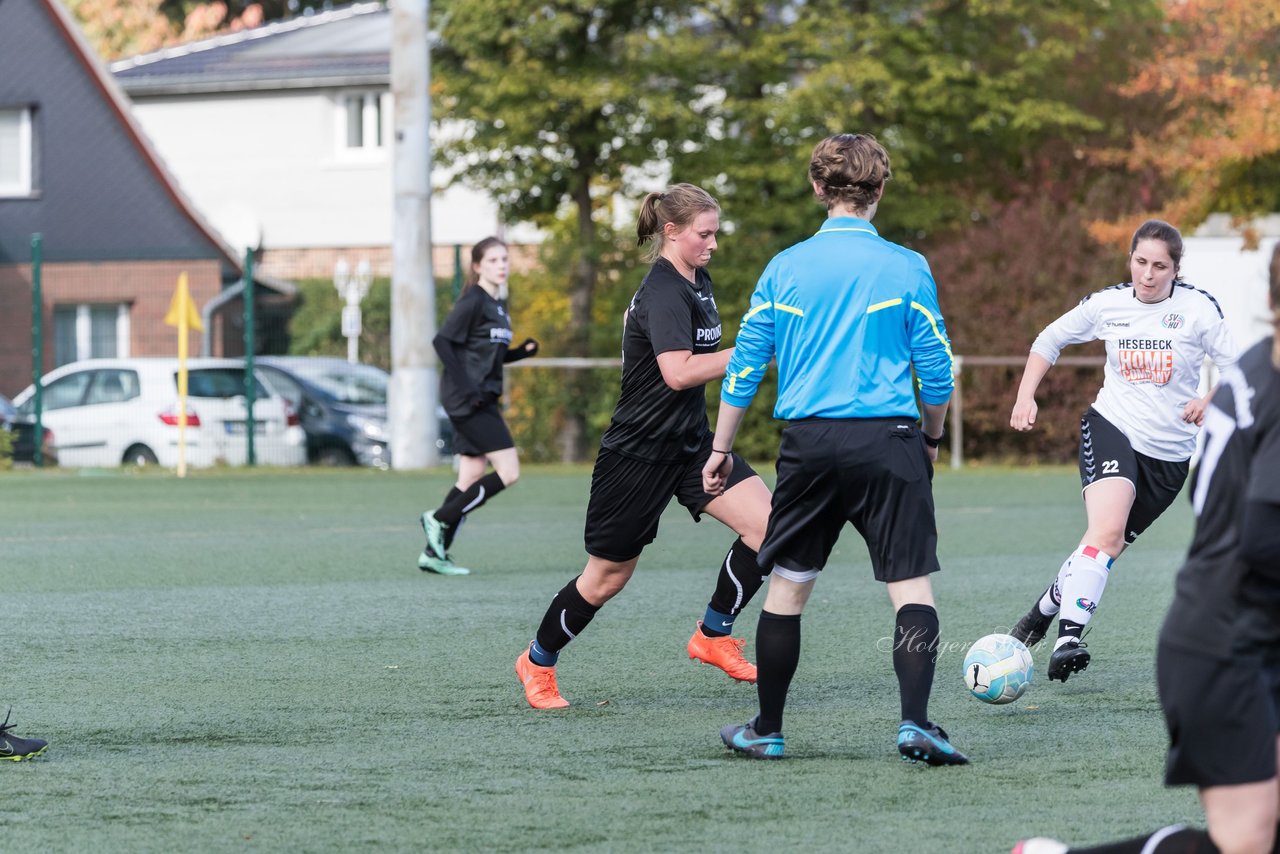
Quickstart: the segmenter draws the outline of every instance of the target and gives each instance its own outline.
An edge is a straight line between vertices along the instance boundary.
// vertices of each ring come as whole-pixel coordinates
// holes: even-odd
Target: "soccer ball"
[[[979,639],[970,648],[964,660],[964,679],[967,687],[974,697],[986,703],[997,704],[1011,703],[1021,697],[1033,678],[1034,666],[1031,654],[1025,645],[1010,635],[1002,634],[992,634]]]

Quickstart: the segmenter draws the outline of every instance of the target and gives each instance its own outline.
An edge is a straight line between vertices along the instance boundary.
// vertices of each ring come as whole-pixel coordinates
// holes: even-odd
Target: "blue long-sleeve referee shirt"
[[[748,406],[771,359],[777,358],[779,387],[774,415],[777,419],[830,418],[917,417],[919,413],[912,384],[912,367],[919,384],[920,399],[929,404],[947,403],[953,389],[952,352],[938,304],[936,286],[924,257],[882,238],[868,220],[852,217],[831,217],[814,236],[775,255],[760,278],[743,320],[722,388],[722,400],[740,407]]]

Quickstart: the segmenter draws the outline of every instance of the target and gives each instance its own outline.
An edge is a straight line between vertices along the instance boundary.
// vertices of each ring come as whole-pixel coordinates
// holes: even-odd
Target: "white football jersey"
[[[1131,283],[1117,284],[1085,296],[1079,305],[1047,326],[1030,348],[1053,364],[1064,347],[1097,339],[1106,342],[1105,381],[1092,406],[1123,433],[1137,452],[1163,461],[1183,461],[1192,457],[1199,427],[1182,419],[1183,407],[1196,397],[1204,359],[1209,357],[1221,372],[1235,363],[1238,353],[1218,304],[1207,292],[1177,281],[1169,298],[1155,304],[1139,301]]]

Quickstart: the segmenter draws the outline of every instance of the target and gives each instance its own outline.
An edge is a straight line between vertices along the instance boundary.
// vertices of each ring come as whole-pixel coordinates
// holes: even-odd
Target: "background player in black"
[[[731,636],[733,621],[764,581],[755,555],[765,532],[771,494],[745,460],[736,460],[742,469],[719,497],[702,490],[701,467],[712,451],[703,385],[723,377],[730,351],[719,351],[722,329],[706,266],[716,246],[720,207],[710,195],[694,185],[678,184],[661,193],[650,193],[642,203],[637,230],[640,245],[653,240],[652,263],[624,318],[622,390],[594,466],[584,539],[589,558],[584,571],[555,595],[529,648],[517,658],[516,669],[531,707],[545,709],[569,706],[558,690],[554,667],[561,649],[584,629],[602,605],[622,590],[636,567],[641,550],[655,538],[662,512],[674,495],[697,520],[704,511],[740,534],[720,567],[715,594],[687,646],[690,657],[718,667],[737,680],[755,682],[755,668],[741,657],[742,641]]]
[[[454,451],[458,456],[457,481],[437,510],[422,513],[421,520],[427,541],[418,563],[420,569],[446,575],[465,575],[470,571],[453,563],[447,552],[465,516],[517,481],[520,473],[518,456],[509,430],[502,417],[499,404],[503,390],[503,365],[537,354],[538,344],[532,337],[511,349],[512,332],[506,305],[509,259],[506,245],[495,236],[480,241],[471,251],[471,277],[433,342],[443,367],[439,396],[454,428]],[[494,471],[486,475],[486,464],[492,464]]]
[[[1188,556],[1177,577],[1174,598],[1161,632],[1157,658],[1158,684],[1171,741],[1166,770],[1167,785],[1198,785],[1208,824],[1208,831],[1171,826],[1139,838],[1086,849],[1072,849],[1054,840],[1034,839],[1018,844],[1014,854],[1214,854],[1218,852],[1277,852],[1277,821],[1280,811],[1277,765],[1280,757],[1280,524],[1280,333],[1251,348],[1224,376],[1205,415],[1203,451],[1191,491],[1198,522]],[[1272,255],[1270,288],[1273,311],[1280,306],[1280,245]]]

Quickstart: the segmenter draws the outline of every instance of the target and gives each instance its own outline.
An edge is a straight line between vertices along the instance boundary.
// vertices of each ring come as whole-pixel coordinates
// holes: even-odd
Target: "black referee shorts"
[[[1280,662],[1265,663],[1262,658],[1237,656],[1224,659],[1202,656],[1161,642],[1157,652],[1157,682],[1170,739],[1165,780],[1167,785],[1194,785],[1201,787],[1247,784],[1269,780],[1277,775],[1277,711],[1280,707]]]
[[[479,457],[489,453],[514,447],[514,442],[509,430],[503,419],[497,402],[490,401],[463,418],[449,417],[454,429],[453,452],[465,456]]]
[[[1183,487],[1189,473],[1189,461],[1172,462],[1160,460],[1135,452],[1126,435],[1091,407],[1081,417],[1081,439],[1079,462],[1082,489],[1101,480],[1112,478],[1128,480],[1134,486],[1135,498],[1125,529],[1125,542],[1130,545],[1171,505]]]
[[[702,510],[716,497],[704,491],[702,485],[702,469],[711,453],[711,437],[709,433],[697,455],[683,463],[655,463],[638,460],[604,448],[600,449],[593,472],[585,526],[585,548],[590,555],[612,561],[623,562],[638,556],[656,537],[661,516],[673,495],[689,511],[695,522],[699,521]],[[748,462],[735,453],[733,457],[733,468],[726,490],[757,474]]]
[[[834,420],[821,419],[793,422],[783,432],[777,466],[778,475],[767,533],[759,555],[760,565],[800,571],[823,570],[846,522],[852,523],[866,541],[876,580],[888,583],[938,572],[936,520],[931,484],[932,466],[916,422],[906,418]]]

